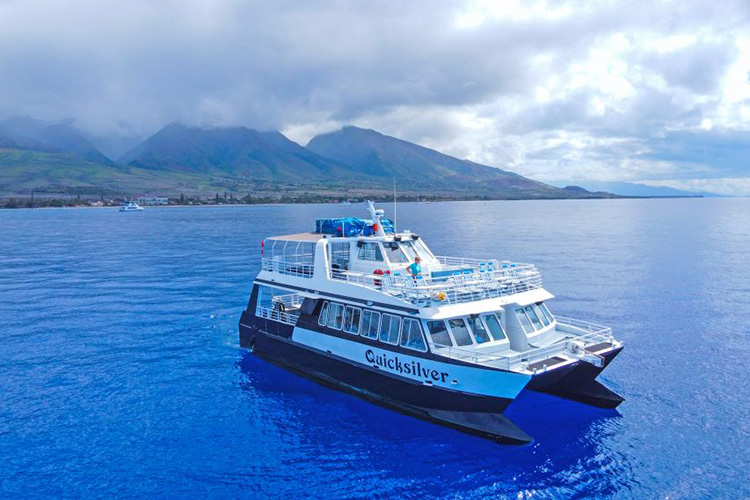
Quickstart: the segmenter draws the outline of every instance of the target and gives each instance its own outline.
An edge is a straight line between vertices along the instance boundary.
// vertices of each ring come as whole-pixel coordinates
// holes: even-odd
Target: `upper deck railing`
[[[541,275],[534,265],[494,260],[484,260],[441,256],[436,258],[441,265],[441,269],[424,276],[413,277],[397,272],[380,275],[331,268],[327,271],[329,279],[351,283],[396,297],[415,305],[426,306],[437,303],[463,303],[515,294],[541,288],[542,284]],[[314,266],[310,261],[309,254],[287,254],[287,255],[262,258],[261,265],[262,270],[289,276],[310,279],[314,276]]]
[[[463,303],[515,294],[541,288],[542,284],[541,276],[535,265],[494,261],[483,261],[446,257],[439,257],[445,268],[428,276],[413,277],[398,273],[380,275],[342,270],[331,269],[329,275],[331,279],[355,284],[379,291],[404,300],[415,305],[425,306],[442,303],[454,304]]]
[[[259,303],[256,307],[256,316],[263,318],[272,320],[291,325],[296,325],[299,318],[299,309],[304,299],[302,295],[294,294],[289,294],[276,296],[271,299],[271,307],[267,307]]]
[[[293,255],[289,259],[284,260],[276,258],[263,257],[261,261],[261,269],[264,271],[268,271],[285,275],[311,279],[314,271],[314,265],[299,259],[295,259]]]
[[[556,327],[558,331],[568,335],[557,342],[549,346],[534,348],[521,352],[509,350],[499,354],[495,353],[484,353],[478,350],[447,346],[439,349],[436,353],[440,355],[475,364],[490,366],[507,370],[525,370],[527,366],[533,363],[547,360],[554,356],[564,354],[568,347],[568,341],[574,340],[582,343],[587,347],[604,342],[614,342],[611,328],[596,324],[570,318],[557,316],[556,318],[557,323]]]

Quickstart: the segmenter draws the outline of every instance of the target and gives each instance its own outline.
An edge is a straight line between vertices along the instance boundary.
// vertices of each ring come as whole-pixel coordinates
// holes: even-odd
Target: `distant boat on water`
[[[143,207],[134,202],[130,202],[123,204],[120,208],[119,212],[130,212],[143,211]]]

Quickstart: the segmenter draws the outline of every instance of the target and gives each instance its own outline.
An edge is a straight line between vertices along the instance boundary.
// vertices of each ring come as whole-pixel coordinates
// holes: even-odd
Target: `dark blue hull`
[[[292,340],[294,326],[258,317],[248,311],[244,311],[239,326],[240,345],[251,350],[261,358],[325,385],[357,395],[367,400],[414,416],[505,443],[522,444],[530,442],[532,438],[501,414],[514,399],[474,394],[425,384],[392,374],[375,367],[353,362],[328,351],[315,349]],[[622,398],[595,380],[598,375],[621,350],[621,348],[604,355],[604,365],[598,368],[588,363],[580,362],[534,375],[526,388],[605,408],[614,408],[622,402]],[[298,323],[309,329],[317,327],[310,314],[303,314]],[[331,335],[337,333],[321,331],[320,335]]]
[[[598,407],[614,409],[624,401],[623,397],[617,394],[595,379],[622,350],[622,346],[603,355],[603,362],[601,368],[585,362],[579,362],[571,365],[534,376],[526,388],[532,390],[546,393]]]
[[[354,394],[374,403],[391,408],[410,415],[509,444],[524,444],[530,442],[532,438],[501,414],[512,401],[512,399],[474,395],[407,381],[367,366],[354,364],[330,353],[322,353],[293,342],[291,338],[291,326],[255,318],[246,313],[240,325],[240,345],[250,349],[259,357],[324,385]],[[268,333],[262,329],[268,323],[274,323],[274,333]]]

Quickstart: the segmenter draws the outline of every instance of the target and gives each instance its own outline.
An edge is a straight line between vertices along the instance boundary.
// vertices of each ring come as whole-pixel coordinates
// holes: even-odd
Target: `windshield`
[[[384,242],[383,246],[386,255],[390,263],[404,263],[409,262],[405,254],[401,250],[398,243],[394,242]]]
[[[434,258],[434,256],[429,250],[426,246],[421,239],[417,239],[413,243],[418,254],[424,259],[427,257]]]
[[[390,242],[385,242],[383,245],[387,258],[390,263],[409,263],[414,261],[417,256],[421,257],[423,261],[432,256],[418,240],[416,241],[408,240],[410,241]]]
[[[406,255],[409,261],[413,261],[417,255],[417,253],[414,248],[413,241],[404,241],[399,243],[402,250]]]

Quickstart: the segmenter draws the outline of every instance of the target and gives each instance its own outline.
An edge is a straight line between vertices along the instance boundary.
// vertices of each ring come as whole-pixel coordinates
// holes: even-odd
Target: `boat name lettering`
[[[413,360],[404,362],[397,356],[389,357],[385,354],[377,354],[372,350],[368,349],[365,354],[366,360],[370,363],[403,374],[421,376],[426,379],[430,379],[437,381],[445,382],[447,377],[449,377],[449,373],[444,372],[440,372],[434,369],[426,368],[418,361]]]

